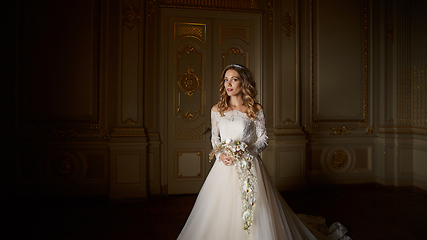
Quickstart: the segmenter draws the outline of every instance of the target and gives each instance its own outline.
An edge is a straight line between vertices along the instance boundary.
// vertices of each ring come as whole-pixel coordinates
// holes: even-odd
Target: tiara
[[[243,70],[244,67],[238,64],[230,64],[229,66],[235,67],[238,68],[242,68]]]

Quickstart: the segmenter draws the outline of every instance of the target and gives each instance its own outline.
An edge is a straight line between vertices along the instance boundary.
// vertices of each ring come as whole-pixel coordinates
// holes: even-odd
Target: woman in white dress
[[[212,107],[211,115],[212,127],[212,141],[213,150],[210,157],[216,156],[216,160],[200,192],[190,215],[178,238],[180,240],[248,240],[317,239],[325,237],[314,231],[316,238],[289,207],[270,181],[269,175],[258,154],[267,147],[268,140],[263,109],[255,100],[256,93],[255,82],[249,69],[241,65],[231,64],[225,68],[222,74],[220,89],[220,102]],[[257,138],[253,141],[255,134]]]

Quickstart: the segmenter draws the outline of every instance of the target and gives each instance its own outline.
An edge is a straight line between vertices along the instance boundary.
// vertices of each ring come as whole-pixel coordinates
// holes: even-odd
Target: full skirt
[[[178,238],[180,240],[246,240],[255,239],[259,240],[316,239],[313,235],[286,203],[271,182],[268,174],[260,158],[256,157],[253,162],[252,168],[257,180],[255,187],[256,195],[256,201],[253,213],[253,223],[250,229],[250,235],[243,228],[243,220],[242,216],[243,208],[240,191],[239,177],[234,165],[230,166],[225,166],[222,162],[216,161],[213,166],[200,192],[190,215]]]

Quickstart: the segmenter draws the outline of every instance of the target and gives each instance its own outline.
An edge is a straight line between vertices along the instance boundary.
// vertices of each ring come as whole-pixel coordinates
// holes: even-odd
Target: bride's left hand
[[[228,154],[222,153],[224,154],[221,154],[219,158],[220,158],[220,159],[224,164],[224,165],[228,166],[232,165],[235,160],[235,158],[234,157],[230,157]]]

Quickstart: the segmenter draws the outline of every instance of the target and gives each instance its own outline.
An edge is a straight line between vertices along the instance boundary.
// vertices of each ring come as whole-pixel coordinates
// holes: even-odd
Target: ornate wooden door
[[[259,62],[261,44],[257,39],[256,33],[260,33],[260,24],[255,21],[243,21],[237,18],[232,14],[218,14],[218,12],[196,11],[192,18],[185,17],[185,12],[178,10],[163,11],[167,31],[165,43],[167,49],[165,51],[166,68],[165,80],[167,108],[167,114],[165,111],[167,136],[165,150],[165,154],[167,165],[168,194],[198,193],[213,163],[209,163],[209,153],[211,149],[210,136],[210,109],[218,100],[219,79],[222,69],[230,63],[239,63],[251,67],[258,81],[261,69]],[[257,56],[258,60],[249,57]]]

